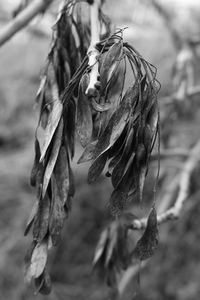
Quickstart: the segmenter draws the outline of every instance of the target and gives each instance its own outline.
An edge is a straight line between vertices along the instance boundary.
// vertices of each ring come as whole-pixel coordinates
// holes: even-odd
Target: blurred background
[[[86,180],[87,166],[76,166],[77,157],[73,165],[76,181],[76,193],[73,203],[72,212],[65,224],[62,240],[57,248],[50,253],[49,268],[53,282],[53,291],[50,296],[34,295],[33,288],[25,286],[23,278],[23,258],[32,237],[23,237],[25,225],[35,199],[34,191],[29,184],[29,177],[34,157],[34,134],[38,119],[38,112],[33,105],[40,79],[40,74],[48,52],[51,36],[51,27],[55,19],[56,2],[49,12],[42,17],[38,17],[25,29],[0,48],[0,241],[0,300],[62,299],[91,300],[106,299],[107,289],[92,271],[93,255],[100,233],[111,219],[107,206],[111,188],[108,180],[103,175],[96,184],[89,187]],[[158,77],[162,86],[159,96],[161,111],[161,146],[187,148],[200,138],[199,98],[200,72],[200,4],[199,0],[123,0],[107,0],[104,9],[117,28],[129,27],[125,30],[125,38],[148,60],[158,68]],[[194,190],[179,220],[161,226],[159,250],[141,271],[141,285],[139,299],[192,300],[199,299],[200,291],[200,234],[199,217],[200,211],[198,185],[198,171],[193,177]],[[168,188],[176,173],[181,167],[181,162],[166,161],[161,167],[161,176],[167,171],[167,179],[159,194],[158,201],[168,192]],[[9,0],[0,0],[0,29],[11,19],[20,1]],[[137,276],[131,280],[126,299],[133,299],[133,292],[137,284]],[[152,188],[151,177],[147,181],[145,197],[150,197]],[[186,98],[186,88],[193,95]],[[170,105],[162,105],[165,100]],[[186,68],[186,75],[182,74]]]

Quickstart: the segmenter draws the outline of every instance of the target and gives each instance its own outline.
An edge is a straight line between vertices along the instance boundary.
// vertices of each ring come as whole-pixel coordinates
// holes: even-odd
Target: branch
[[[99,42],[100,38],[99,17],[99,10],[101,2],[101,0],[94,0],[92,4],[90,6],[90,10],[91,30],[91,42],[87,53],[89,58],[88,66],[91,68],[89,76],[90,76],[90,79],[89,84],[86,90],[86,94],[90,95],[94,95],[94,94],[96,90],[96,85],[98,85],[99,70],[98,72],[99,65],[98,60],[99,52],[96,48],[96,44]]]
[[[169,209],[166,211],[158,215],[158,224],[161,224],[169,220],[178,218],[180,214],[186,200],[187,200],[190,182],[190,177],[191,179],[192,172],[195,168],[200,160],[200,141],[198,141],[194,148],[190,151],[190,155],[186,161],[183,167],[182,173],[180,175],[180,180],[181,181],[177,182],[177,187],[179,188],[179,192],[176,200],[174,206]],[[144,219],[136,220],[133,223],[132,229],[138,229],[136,230],[145,229],[147,223],[147,219],[145,217]]]
[[[20,13],[9,23],[0,31],[0,46],[1,46],[5,43],[24,27],[38,14],[44,11],[50,4],[53,0],[34,0]]]

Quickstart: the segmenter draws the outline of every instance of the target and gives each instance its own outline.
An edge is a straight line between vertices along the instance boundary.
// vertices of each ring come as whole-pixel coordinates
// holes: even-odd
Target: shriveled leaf
[[[41,153],[40,152],[40,147],[39,142],[37,138],[35,138],[35,157],[33,166],[31,171],[30,182],[31,186],[36,186],[36,178],[38,170],[38,166],[40,158]]]
[[[49,230],[52,240],[53,245],[55,246],[59,240],[60,238],[61,232],[64,222],[65,214],[64,209],[64,205],[61,197],[60,192],[58,188],[57,183],[54,176],[51,177],[52,195],[51,208],[50,215],[49,226]]]
[[[88,174],[88,182],[91,183],[95,182],[97,179],[101,174],[105,166],[107,160],[108,154],[109,153],[105,152],[97,158],[92,164],[89,169]]]
[[[32,242],[29,248],[26,253],[25,257],[24,258],[24,277],[26,282],[29,283],[31,281],[32,277],[31,272],[30,274],[30,269],[31,259],[33,251],[35,248],[37,243],[36,241],[32,241]]]
[[[26,227],[24,234],[26,236],[29,232],[32,225],[35,217],[38,210],[38,199],[34,204],[32,209],[31,212],[31,213],[27,222]]]
[[[54,171],[55,178],[60,196],[61,199],[63,204],[64,205],[67,200],[69,189],[69,173],[68,158],[65,147],[63,146],[61,146],[58,156],[55,166]]]
[[[52,104],[52,108],[48,118],[48,122],[46,127],[44,131],[44,143],[41,148],[41,154],[40,161],[43,161],[44,158],[47,150],[51,142],[55,132],[57,128],[60,121],[63,109],[63,106],[60,100],[58,99],[53,99]]]
[[[77,162],[78,164],[82,163],[87,162],[93,159],[93,153],[96,146],[96,142],[91,142],[93,143],[88,144],[83,152],[81,156]]]
[[[33,278],[38,278],[43,272],[46,265],[47,259],[48,248],[47,247],[47,241],[44,240],[43,242],[37,244],[34,249],[32,254],[30,268],[30,273]]]
[[[76,107],[75,100],[72,98],[71,98],[65,108],[63,112],[63,117],[65,121],[65,125],[64,130],[65,133],[68,146],[71,155],[71,159],[73,159],[74,155],[75,140],[75,136],[76,118]]]
[[[44,175],[43,184],[42,197],[44,197],[50,180],[55,164],[58,156],[62,140],[63,128],[63,120],[61,119],[52,141],[52,147],[50,156],[46,167]]]
[[[38,209],[34,219],[33,228],[33,238],[39,242],[39,243],[43,240],[46,235],[48,231],[49,220],[50,208],[50,201],[48,196],[46,193],[45,197],[40,199],[39,202]]]
[[[92,134],[92,125],[93,127],[91,109],[89,104],[89,100],[85,92],[89,83],[89,76],[88,74],[84,74],[80,82],[79,87],[79,91],[77,103],[77,132],[80,139],[80,141],[83,147],[85,147],[89,142],[91,138]]]
[[[37,278],[36,277],[34,281],[35,283],[35,287],[36,289],[35,294],[40,293],[46,295],[50,294],[51,292],[52,287],[51,284],[51,279],[48,273],[45,268],[42,274]]]
[[[102,89],[105,93],[105,89],[107,85],[111,79],[116,69],[119,64],[120,60],[122,57],[123,49],[123,45],[121,41],[113,44],[106,53],[101,65],[100,69],[100,73]]]
[[[94,153],[94,157],[98,157],[101,154],[109,149],[119,137],[123,131],[128,121],[133,103],[135,101],[138,96],[138,91],[137,84],[135,84],[132,88],[128,89],[123,98],[118,108],[113,114],[104,131],[99,138]]]
[[[134,130],[132,127],[129,132],[125,143],[123,152],[120,159],[119,160],[115,166],[112,173],[112,183],[115,188],[117,187],[119,183],[122,179],[126,171],[126,167],[129,161],[131,156],[134,151],[133,146],[134,148],[133,141],[134,134]]]
[[[151,257],[154,253],[157,248],[158,244],[158,232],[157,219],[157,215],[155,207],[153,207],[149,215],[146,228],[142,236],[138,242],[137,243],[135,248],[133,252],[133,257],[139,258],[141,260],[145,260]]]

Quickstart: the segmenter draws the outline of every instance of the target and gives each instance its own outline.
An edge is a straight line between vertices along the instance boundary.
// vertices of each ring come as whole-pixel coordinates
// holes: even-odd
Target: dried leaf
[[[82,163],[87,162],[93,159],[93,153],[96,146],[96,141],[94,142],[92,142],[87,145],[81,156],[77,162],[78,164]]]
[[[126,171],[126,167],[130,159],[130,158],[134,151],[133,147],[134,145],[132,144],[134,135],[134,130],[132,127],[129,132],[125,143],[123,152],[120,159],[115,166],[112,173],[112,183],[115,188],[116,188],[121,181]]]
[[[44,137],[44,143],[42,147],[41,148],[41,153],[40,162],[43,161],[44,158],[46,154],[46,152],[51,142],[55,132],[57,128],[60,121],[63,109],[63,106],[60,100],[58,99],[53,99],[52,104],[52,109],[50,113],[48,118],[48,122],[46,127],[44,131],[45,136]]]
[[[40,152],[40,147],[39,142],[37,138],[35,138],[35,157],[33,166],[31,171],[30,182],[31,186],[36,186],[36,178],[38,170],[38,166],[40,158],[41,153]]]
[[[36,279],[34,280],[36,289],[35,294],[39,293],[38,292],[42,294],[47,295],[51,293],[51,288],[52,290],[51,283],[51,279],[47,271],[46,270],[45,268],[43,272],[38,278],[34,278]]]
[[[69,179],[69,173],[68,158],[65,147],[63,146],[61,146],[58,156],[55,166],[54,171],[55,178],[60,196],[61,199],[63,204],[64,205],[67,200],[69,189],[69,184],[70,186]]]
[[[32,256],[33,250],[34,250],[37,243],[36,241],[32,241],[32,242],[29,248],[26,253],[25,257],[24,258],[24,277],[26,282],[29,283],[31,281],[32,277],[30,271],[31,258]]]
[[[77,132],[80,139],[81,145],[84,147],[89,143],[92,135],[92,125],[93,127],[91,109],[88,101],[89,101],[88,97],[86,96],[85,92],[89,83],[89,76],[88,74],[84,74],[80,82],[79,87],[79,91],[77,103]]]
[[[50,155],[45,171],[44,175],[42,193],[42,197],[44,197],[50,180],[55,164],[58,156],[62,140],[63,128],[63,120],[61,119],[52,141],[52,147]]]
[[[50,201],[48,196],[46,193],[45,197],[40,199],[39,201],[38,210],[34,219],[33,228],[33,238],[38,241],[39,244],[42,240],[43,240],[46,235],[48,231],[49,220],[50,208]]]
[[[71,98],[65,108],[63,112],[63,117],[65,121],[65,125],[64,130],[66,137],[67,144],[71,154],[71,159],[73,159],[74,155],[75,139],[76,115],[76,107],[75,100],[72,98]]]
[[[100,67],[100,74],[102,89],[103,92],[105,92],[105,90],[115,71],[122,57],[123,51],[123,45],[121,41],[116,43],[115,43],[110,47],[105,56]]]
[[[61,197],[60,192],[58,188],[57,183],[54,176],[51,177],[52,188],[52,192],[51,207],[49,225],[49,231],[51,235],[53,245],[55,246],[59,240],[60,238],[61,231],[63,227],[65,215],[64,208],[64,204]]]
[[[105,152],[97,158],[92,164],[89,169],[88,174],[88,183],[92,183],[96,181],[97,179],[101,174],[104,168],[108,157],[108,153],[106,152]]]
[[[118,108],[113,114],[104,131],[99,138],[94,153],[94,157],[96,158],[101,154],[109,149],[119,137],[123,131],[128,121],[134,101],[137,99],[138,95],[138,90],[137,85],[133,85],[135,86],[129,89],[128,89],[123,98]]]
[[[45,240],[42,242],[37,244],[34,249],[32,254],[30,268],[30,273],[33,278],[36,278],[40,276],[43,272],[46,265],[47,259],[48,248],[47,247],[47,243]]]
[[[31,209],[31,213],[27,222],[26,227],[24,234],[26,236],[30,230],[31,227],[33,223],[35,217],[38,210],[38,203],[40,202],[36,201],[33,206],[32,211]]]
[[[143,235],[137,243],[135,248],[133,252],[133,257],[139,258],[141,260],[145,260],[151,257],[154,253],[157,248],[158,244],[158,232],[157,219],[157,215],[155,207],[153,207],[149,215],[146,228],[143,234]]]

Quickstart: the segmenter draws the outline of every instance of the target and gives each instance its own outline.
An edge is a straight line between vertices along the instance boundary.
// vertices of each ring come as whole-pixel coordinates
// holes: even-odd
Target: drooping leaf
[[[33,223],[35,217],[38,210],[38,202],[39,204],[38,199],[34,204],[32,209],[31,212],[31,213],[27,222],[26,227],[24,234],[26,236],[30,230],[31,227]]]
[[[138,95],[138,91],[137,84],[136,84],[126,92],[119,106],[116,111],[115,111],[111,117],[109,122],[104,131],[99,138],[94,153],[94,157],[98,157],[101,154],[110,148],[122,133],[128,121],[133,103],[137,99]]]
[[[85,93],[86,90],[89,83],[89,76],[88,74],[84,74],[80,82],[79,87],[79,91],[77,103],[77,132],[81,143],[84,148],[90,141],[92,134],[92,115],[88,97]]]
[[[58,125],[58,127],[53,138],[52,143],[53,144],[52,147],[49,159],[45,170],[43,182],[42,193],[42,197],[44,197],[50,180],[52,174],[59,152],[61,146],[63,130],[63,119],[61,119]]]
[[[81,156],[77,162],[78,164],[82,163],[87,162],[93,159],[93,156],[94,150],[96,146],[96,141],[89,143],[86,147]]]
[[[97,158],[92,164],[89,169],[88,174],[88,183],[92,183],[96,181],[97,179],[101,174],[105,166],[107,160],[108,154],[109,153],[105,152]]]
[[[61,200],[63,204],[64,205],[67,200],[69,189],[69,174],[68,157],[66,152],[66,148],[63,146],[61,146],[58,156],[55,166],[54,170],[54,174],[57,185]]]
[[[36,186],[36,178],[38,170],[38,166],[40,158],[41,153],[40,152],[40,147],[39,142],[37,138],[35,138],[35,157],[33,166],[31,171],[30,182],[31,186]]]
[[[54,176],[51,177],[52,194],[51,207],[49,223],[49,230],[52,240],[53,245],[55,246],[59,240],[60,238],[61,231],[63,226],[65,217],[64,206],[59,189],[58,188],[57,183]]]
[[[48,231],[49,220],[50,208],[50,201],[48,195],[46,194],[44,198],[39,199],[39,203],[37,212],[34,219],[33,228],[33,238],[39,243],[44,239]]]
[[[34,283],[35,281],[35,287],[36,289],[35,294],[37,295],[38,292],[42,294],[47,295],[51,293],[52,286],[51,285],[51,279],[48,273],[45,268],[43,272],[39,277],[35,278]]]
[[[47,150],[51,142],[55,132],[57,128],[60,121],[63,109],[63,106],[57,95],[57,97],[53,98],[51,105],[51,110],[48,117],[48,122],[46,127],[44,131],[44,143],[41,147],[41,153],[40,162],[43,161],[44,158]]]
[[[72,160],[74,156],[75,142],[75,136],[76,118],[76,106],[75,101],[72,97],[71,99],[69,99],[68,103],[65,107],[64,111],[63,112],[63,117],[65,121],[64,134],[65,132],[65,138],[67,142],[69,150],[70,150],[71,158]]]
[[[115,71],[122,57],[123,49],[123,45],[121,41],[114,43],[109,49],[105,55],[100,68],[100,73],[102,89],[105,93],[105,90]]]
[[[47,241],[45,240],[37,244],[34,249],[32,254],[30,268],[30,273],[33,279],[34,278],[38,278],[43,272],[46,265],[47,259],[47,251],[48,253],[47,245]]]
[[[133,141],[134,134],[134,130],[132,127],[129,132],[125,143],[123,152],[119,161],[118,162],[115,166],[112,173],[112,183],[115,188],[117,187],[119,183],[122,179],[126,170],[126,166],[131,156],[134,151],[133,146],[134,148]]]
[[[35,249],[37,242],[33,240],[31,243],[30,247],[28,249],[24,258],[24,277],[26,282],[29,283],[31,281],[32,277],[31,273],[30,272],[30,267],[32,254],[34,249]]]
[[[158,232],[157,219],[157,215],[155,207],[153,207],[149,215],[146,228],[142,236],[137,243],[135,248],[133,252],[133,257],[137,258],[141,260],[145,260],[151,257],[154,253],[157,248],[158,244]]]

